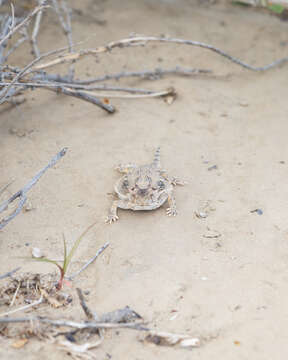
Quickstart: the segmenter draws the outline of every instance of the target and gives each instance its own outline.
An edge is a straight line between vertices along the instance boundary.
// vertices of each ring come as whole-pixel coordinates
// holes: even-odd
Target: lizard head
[[[165,184],[160,175],[159,171],[152,168],[148,166],[145,166],[135,169],[129,173],[128,173],[123,185],[125,186],[128,192],[136,198],[150,198],[156,192],[164,190]]]

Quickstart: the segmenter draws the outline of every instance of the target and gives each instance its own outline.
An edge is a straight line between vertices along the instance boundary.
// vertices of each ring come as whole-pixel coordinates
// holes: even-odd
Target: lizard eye
[[[164,189],[165,185],[163,181],[160,180],[160,182],[159,180],[157,184],[160,189]]]
[[[127,179],[124,179],[123,183],[123,187],[128,188],[128,186],[129,184]]]

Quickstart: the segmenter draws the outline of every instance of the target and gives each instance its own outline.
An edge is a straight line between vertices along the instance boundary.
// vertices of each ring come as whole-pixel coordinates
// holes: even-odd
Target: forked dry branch
[[[115,113],[115,107],[109,103],[109,98],[117,97],[126,98],[161,97],[171,96],[171,89],[150,90],[116,86],[96,85],[91,84],[112,80],[118,80],[122,78],[135,77],[155,80],[163,76],[171,74],[185,76],[192,76],[196,74],[209,74],[211,70],[205,69],[185,68],[178,66],[168,69],[157,68],[152,70],[125,71],[114,74],[105,74],[101,76],[84,79],[75,79],[75,71],[74,64],[83,58],[111,52],[114,49],[125,49],[129,47],[145,46],[151,43],[162,43],[193,47],[198,47],[211,51],[244,68],[251,71],[265,71],[288,62],[288,56],[284,57],[264,66],[253,66],[241,60],[210,44],[197,41],[161,36],[140,36],[134,35],[130,37],[111,42],[103,46],[99,46],[93,49],[86,49],[76,50],[80,44],[73,43],[71,14],[71,10],[66,0],[38,0],[38,5],[24,19],[15,17],[13,4],[11,8],[11,14],[3,17],[1,21],[0,52],[0,71],[1,77],[0,104],[13,101],[15,96],[30,89],[41,88],[77,98],[91,103],[103,109],[108,113]],[[38,35],[41,29],[41,21],[47,11],[53,11],[67,39],[67,47],[40,54],[38,43]],[[9,65],[9,56],[19,48],[21,44],[28,41],[31,45],[34,59],[24,67],[13,67]],[[47,69],[53,68],[61,64],[69,64],[67,74],[58,74],[46,73]],[[14,40],[12,36],[17,33],[21,35]],[[117,91],[117,94],[110,95],[110,91]],[[122,95],[122,92],[128,92],[130,95]],[[103,96],[102,90],[107,91]],[[177,92],[173,89],[173,95]]]

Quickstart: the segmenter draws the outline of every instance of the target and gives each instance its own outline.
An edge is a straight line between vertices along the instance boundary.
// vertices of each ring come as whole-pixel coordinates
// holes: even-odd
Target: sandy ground
[[[191,77],[167,77],[158,81],[140,80],[122,80],[118,84],[158,89],[174,86],[179,94],[172,106],[159,99],[144,99],[138,100],[110,99],[119,111],[111,116],[88,103],[42,91],[30,92],[27,102],[16,108],[5,107],[1,109],[0,133],[1,187],[15,178],[5,197],[21,188],[52,156],[65,146],[69,148],[68,153],[53,169],[49,170],[28,195],[34,210],[21,214],[0,233],[0,274],[20,265],[23,271],[50,272],[52,266],[19,261],[18,256],[29,255],[32,246],[40,247],[50,257],[59,258],[62,251],[62,232],[71,246],[78,235],[93,222],[98,222],[81,244],[74,259],[85,261],[109,240],[110,246],[97,262],[72,284],[90,292],[89,306],[101,313],[128,305],[137,311],[155,328],[172,332],[187,333],[204,338],[203,344],[197,349],[187,350],[144,344],[138,341],[142,335],[128,330],[109,333],[107,339],[95,353],[98,359],[164,359],[257,359],[283,358],[287,354],[288,326],[287,298],[288,262],[287,206],[288,190],[286,182],[288,171],[287,132],[287,65],[265,73],[252,73],[233,64],[213,53],[197,48],[157,44],[139,48],[119,49],[98,58],[88,58],[77,64],[78,76],[93,76],[120,71],[171,67],[175,65],[212,69],[214,74]],[[263,65],[287,54],[288,39],[286,23],[269,14],[230,5],[183,0],[177,1],[75,1],[71,2],[74,10],[73,26],[75,42],[89,38],[83,47],[93,47],[127,36],[132,32],[150,35],[164,34],[211,43],[254,65]],[[164,208],[149,212],[119,211],[120,220],[112,225],[105,225],[104,220],[111,203],[110,193],[118,176],[112,167],[120,162],[144,163],[150,161],[157,146],[161,146],[163,166],[172,174],[188,180],[189,184],[175,190],[179,213],[175,218],[166,217]],[[0,352],[0,357],[4,359],[10,354],[15,359],[22,357],[37,359],[41,349],[42,359],[70,358],[54,346],[34,340],[18,351],[9,347]],[[41,40],[47,50],[65,45],[55,19],[44,22]],[[74,304],[61,312],[61,316],[83,319],[76,296]],[[205,201],[210,201],[211,210],[205,219],[196,218],[195,213]],[[219,233],[219,238],[209,238],[209,230]],[[251,213],[254,209],[261,209],[264,214]],[[17,131],[24,132],[25,136],[17,136]]]

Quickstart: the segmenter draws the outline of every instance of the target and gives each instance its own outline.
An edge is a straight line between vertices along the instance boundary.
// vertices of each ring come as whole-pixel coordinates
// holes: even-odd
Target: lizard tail
[[[160,162],[160,147],[158,147],[155,152],[153,163],[153,166],[157,167],[155,168],[159,168],[161,167]]]

